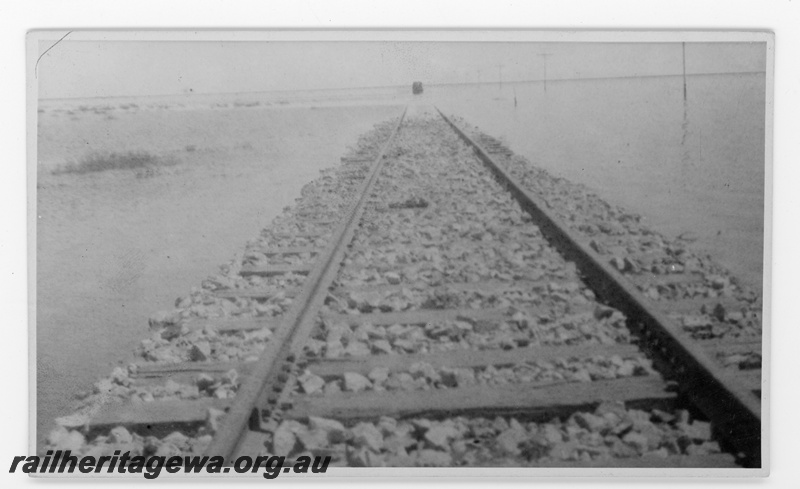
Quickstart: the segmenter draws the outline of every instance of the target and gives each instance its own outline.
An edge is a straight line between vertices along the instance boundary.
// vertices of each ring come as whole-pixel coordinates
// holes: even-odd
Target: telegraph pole
[[[544,90],[546,93],[547,81],[547,58],[548,56],[552,56],[552,53],[543,53],[539,54],[543,59],[543,72]]]

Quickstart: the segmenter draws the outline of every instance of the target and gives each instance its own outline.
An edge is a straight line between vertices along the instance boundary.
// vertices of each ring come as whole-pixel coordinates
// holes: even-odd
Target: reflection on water
[[[694,130],[690,127],[689,106],[689,102],[684,98],[683,105],[683,119],[681,125],[682,133],[681,140],[682,156],[681,154],[682,171],[689,172],[694,168],[701,164],[702,156],[702,147],[700,143],[700,139],[697,135],[698,130]]]
[[[684,97],[683,106],[683,114],[682,129],[682,133],[681,146],[685,147],[688,134],[688,129],[689,124],[688,119],[688,101]]]

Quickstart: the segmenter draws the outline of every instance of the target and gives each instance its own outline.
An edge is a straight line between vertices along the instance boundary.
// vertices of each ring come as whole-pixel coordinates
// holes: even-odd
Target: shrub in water
[[[79,162],[75,163],[71,163],[54,170],[53,174],[72,173],[76,173],[80,174],[110,170],[123,169],[139,169],[143,168],[174,165],[176,162],[172,160],[166,160],[146,152],[137,152],[117,153],[94,153],[87,156]]]

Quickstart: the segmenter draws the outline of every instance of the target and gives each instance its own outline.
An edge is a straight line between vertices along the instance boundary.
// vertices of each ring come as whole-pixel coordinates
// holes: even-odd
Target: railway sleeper
[[[309,373],[323,377],[343,376],[347,371],[367,375],[376,368],[384,368],[389,372],[401,371],[416,363],[427,364],[435,368],[458,368],[515,365],[534,360],[539,361],[549,361],[561,359],[584,359],[597,356],[609,357],[614,356],[630,356],[639,353],[639,349],[634,345],[614,345],[546,346],[522,348],[507,351],[501,350],[455,350],[423,354],[395,355],[373,355],[362,357],[349,357],[333,359],[307,359]]]
[[[261,426],[268,432],[249,448],[263,454],[333,456],[332,465],[369,466],[464,466],[498,465],[519,466],[646,466],[651,459],[657,458],[656,466],[688,464],[687,454],[692,454],[703,467],[736,466],[733,456],[718,454],[720,447],[712,439],[712,427],[707,423],[690,419],[686,411],[675,410],[678,397],[659,378],[645,378],[592,382],[588,389],[570,384],[533,385],[511,385],[391,394],[359,393],[319,398],[303,397],[294,400],[280,419],[273,419]]]
[[[725,468],[740,468],[733,456],[726,453],[715,453],[702,455],[671,455],[664,457],[651,456],[618,458],[610,458],[599,460],[546,460],[524,461],[510,460],[505,457],[470,462],[469,467],[518,467],[522,466],[532,468],[673,468],[694,469]],[[254,460],[259,456],[272,455],[272,435],[260,432],[248,432],[234,459],[240,456],[248,456]],[[381,462],[380,457],[371,456],[367,451],[351,455],[351,461],[359,461],[367,465],[371,462]],[[334,457],[339,453],[335,450],[329,449],[318,449],[311,452],[305,452],[301,456],[313,455],[323,457],[329,456]],[[298,461],[299,456],[290,456],[285,459],[284,466],[293,466]],[[408,458],[406,466],[412,466],[416,460]],[[331,466],[343,465],[332,461]]]
[[[669,391],[666,383],[658,377],[635,377],[623,379],[582,383],[556,383],[548,386],[517,384],[466,387],[450,389],[386,392],[344,393],[322,397],[304,396],[293,399],[293,408],[282,414],[289,419],[304,419],[310,416],[343,420],[379,419],[382,415],[397,418],[422,417],[443,418],[461,415],[506,416],[522,416],[526,419],[543,421],[555,417],[566,417],[575,412],[590,410],[605,400],[622,401],[630,408],[672,410],[677,394]]]
[[[293,298],[300,292],[295,288],[291,288],[287,290],[278,290],[275,288],[225,288],[223,289],[218,289],[212,292],[213,297],[225,299],[236,299],[243,298],[259,300],[266,300],[281,295],[288,298]],[[281,275],[283,274],[276,273],[268,276]]]
[[[268,277],[278,275],[282,275],[291,273],[301,275],[308,275],[313,269],[313,264],[301,264],[297,265],[279,265],[257,266],[247,265],[242,267],[239,273],[242,276],[257,276]]]
[[[295,247],[273,248],[264,248],[252,247],[247,250],[247,253],[252,253],[255,255],[263,255],[267,257],[281,255],[302,255],[306,254],[313,255],[318,255],[322,250],[322,248],[310,246],[306,246],[304,247]]]
[[[512,282],[491,279],[475,282],[447,282],[434,285],[422,282],[412,283],[384,284],[380,283],[376,284],[337,286],[332,291],[333,295],[345,295],[371,292],[387,295],[415,289],[430,291],[434,296],[436,291],[443,290],[458,292],[479,292],[485,294],[500,294],[519,291],[526,292],[535,291],[539,292],[546,291],[551,287],[568,286],[575,281],[557,280],[516,280]]]

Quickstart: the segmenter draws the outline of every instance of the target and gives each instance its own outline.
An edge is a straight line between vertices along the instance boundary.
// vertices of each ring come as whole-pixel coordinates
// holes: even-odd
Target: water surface
[[[641,214],[652,227],[670,236],[689,232],[697,237],[696,246],[709,253],[741,279],[760,289],[763,269],[764,198],[765,76],[761,74],[689,75],[687,82],[687,101],[683,100],[683,77],[658,77],[552,82],[545,89],[541,83],[448,87],[430,87],[424,95],[448,113],[459,115],[491,135],[505,140],[510,148],[551,173],[588,186],[607,201]]]

